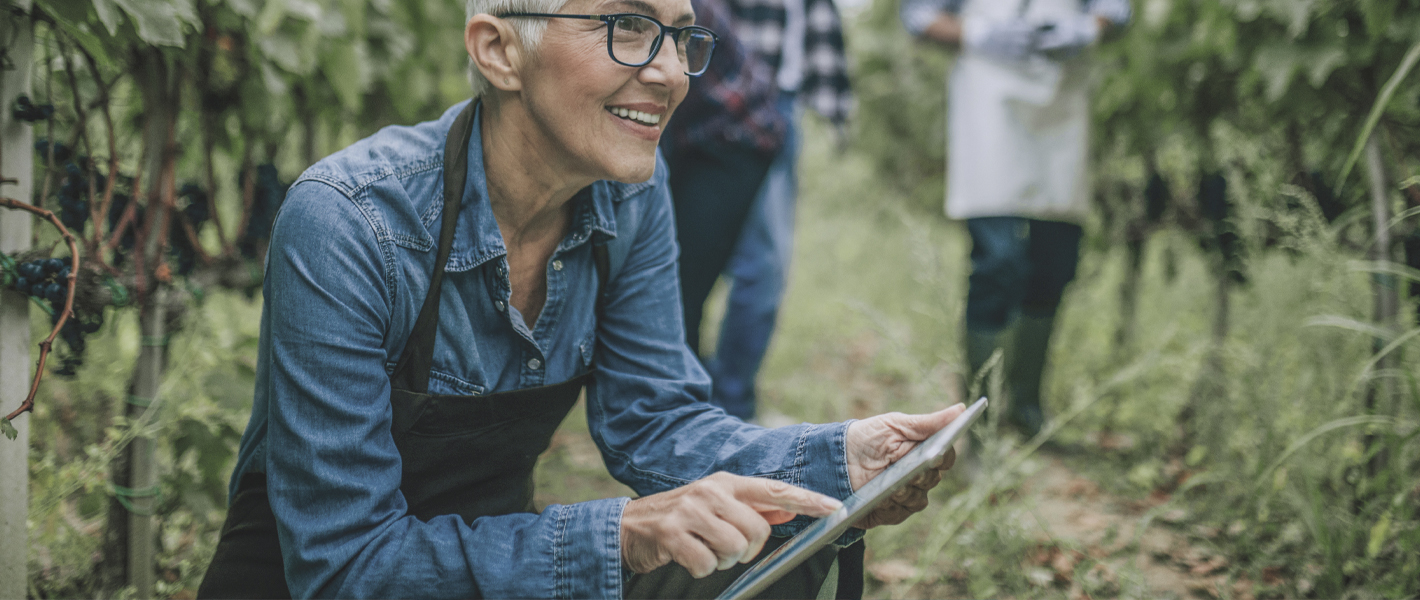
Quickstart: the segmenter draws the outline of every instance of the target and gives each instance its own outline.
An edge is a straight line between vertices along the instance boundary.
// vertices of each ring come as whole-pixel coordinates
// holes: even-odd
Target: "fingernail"
[[[835,511],[842,507],[842,502],[833,498],[824,496],[822,500],[822,504],[828,511]]]

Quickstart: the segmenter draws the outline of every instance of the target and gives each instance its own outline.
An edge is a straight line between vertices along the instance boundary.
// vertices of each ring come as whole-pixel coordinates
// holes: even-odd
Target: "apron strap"
[[[598,288],[599,292],[597,304],[598,314],[600,318],[601,298],[607,289],[608,279],[610,271],[610,257],[606,241],[593,244],[593,252],[594,264],[598,278]]]
[[[467,177],[468,147],[471,138],[473,114],[477,101],[469,103],[455,120],[446,139],[444,154],[444,182],[441,230],[434,269],[423,305],[392,376],[392,387],[422,394],[427,393],[438,325],[441,291],[447,263],[450,256]],[[599,293],[596,305],[599,318],[601,306],[600,291],[606,290],[610,269],[610,257],[605,243],[594,243],[592,249],[599,286]]]
[[[467,176],[468,146],[471,136],[475,101],[470,102],[455,120],[446,139],[444,154],[443,208],[441,230],[434,269],[424,303],[393,375],[393,386],[419,393],[427,393],[439,315],[439,304],[446,265],[450,256]]]

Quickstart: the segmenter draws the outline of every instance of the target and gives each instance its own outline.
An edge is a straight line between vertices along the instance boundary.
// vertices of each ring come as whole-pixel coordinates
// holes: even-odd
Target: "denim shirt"
[[[547,507],[540,513],[484,517],[467,524],[454,514],[421,521],[410,515],[400,490],[401,462],[391,434],[390,374],[413,327],[428,287],[441,220],[443,147],[461,103],[433,122],[385,129],[311,166],[292,187],[275,221],[267,261],[254,406],[231,483],[232,495],[244,473],[265,473],[289,586],[294,597],[484,597],[559,598],[621,597],[624,582],[619,533],[626,497]],[[468,176],[443,290],[430,393],[485,394],[561,382],[593,368],[586,397],[588,428],[611,474],[641,495],[666,491],[719,471],[778,479],[841,499],[851,494],[845,458],[845,423],[766,429],[741,422],[706,402],[711,381],[684,342],[676,262],[678,254],[665,163],[658,158],[653,179],[640,185],[600,181],[575,199],[569,230],[548,262],[546,305],[531,329],[510,303],[507,252],[488,199],[478,116],[468,151]],[[596,316],[598,282],[591,246],[594,235],[609,239],[611,256],[626,256],[607,284],[600,321]],[[450,456],[449,469],[479,457]],[[636,223],[634,230],[620,231],[617,223]]]

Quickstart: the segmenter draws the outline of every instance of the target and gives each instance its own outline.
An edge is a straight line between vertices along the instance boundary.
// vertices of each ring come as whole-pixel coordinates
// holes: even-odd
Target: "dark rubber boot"
[[[1012,354],[1007,373],[1007,386],[1010,391],[1008,419],[1027,437],[1033,437],[1040,432],[1045,420],[1040,400],[1042,375],[1047,358],[1055,318],[1053,314],[1047,317],[1022,315],[1015,326]]]
[[[974,332],[968,329],[965,338],[966,355],[969,370],[965,378],[966,387],[970,387],[980,373],[981,369],[999,347],[999,340],[1001,336],[997,333],[986,333]]]

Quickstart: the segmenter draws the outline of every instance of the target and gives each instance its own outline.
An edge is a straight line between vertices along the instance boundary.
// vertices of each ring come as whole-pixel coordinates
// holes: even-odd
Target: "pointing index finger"
[[[735,479],[734,496],[761,514],[772,513],[790,513],[819,517],[828,515],[842,506],[841,502],[831,497],[786,483],[768,479],[747,477]]]

